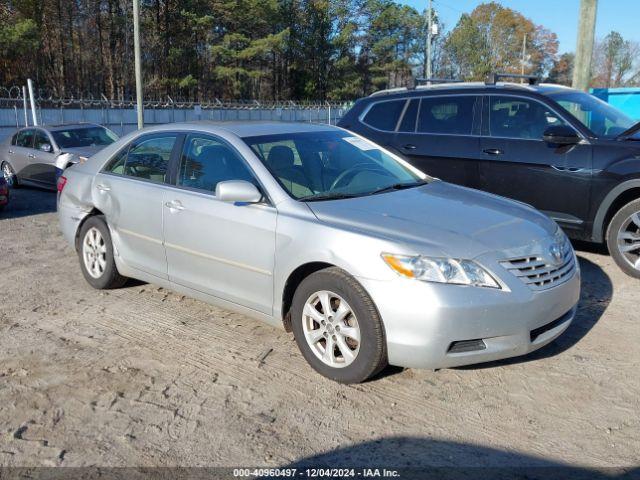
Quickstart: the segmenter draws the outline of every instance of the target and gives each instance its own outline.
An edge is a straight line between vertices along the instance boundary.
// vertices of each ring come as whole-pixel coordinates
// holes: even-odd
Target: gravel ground
[[[74,251],[64,243],[58,229],[54,193],[30,189],[14,190],[11,204],[0,219],[0,466],[276,466],[327,463],[337,466],[378,465],[409,466],[533,466],[570,465],[581,468],[636,467],[640,464],[640,310],[638,306],[639,282],[623,275],[609,257],[591,246],[578,245],[584,288],[578,315],[568,332],[554,343],[526,357],[477,366],[439,371],[388,369],[378,378],[364,385],[344,386],[325,380],[307,367],[290,334],[149,284],[133,283],[120,290],[102,292],[91,289],[82,277]]]

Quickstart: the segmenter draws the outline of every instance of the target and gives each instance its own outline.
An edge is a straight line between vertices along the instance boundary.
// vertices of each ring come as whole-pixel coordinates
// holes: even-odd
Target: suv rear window
[[[402,100],[390,101],[385,101],[373,104],[363,119],[363,122],[368,125],[377,129],[387,131],[395,131],[397,123],[404,108],[406,101],[407,100],[403,99]]]
[[[421,103],[418,121],[417,131],[422,133],[445,134],[471,134],[473,125],[473,114],[476,96],[451,96],[449,97],[423,97]]]

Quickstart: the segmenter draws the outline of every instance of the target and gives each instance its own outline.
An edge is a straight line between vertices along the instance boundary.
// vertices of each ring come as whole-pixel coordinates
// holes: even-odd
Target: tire
[[[120,288],[127,282],[127,278],[119,274],[114,259],[112,241],[108,227],[103,216],[98,215],[88,218],[82,225],[79,237],[78,252],[82,273],[89,284],[95,289],[109,289]]]
[[[292,304],[292,327],[297,344],[303,356],[312,367],[322,375],[337,382],[349,384],[363,382],[381,371],[387,364],[386,340],[382,320],[371,298],[360,284],[351,276],[339,268],[333,267],[313,273],[303,280],[295,292]],[[325,316],[322,304],[328,301],[331,312],[329,316]],[[327,355],[327,345],[332,345],[331,354]],[[315,312],[310,312],[304,308],[316,308]],[[354,338],[359,331],[359,341]],[[315,340],[306,340],[312,336]],[[320,359],[324,356],[328,361]]]
[[[17,175],[15,171],[9,162],[5,161],[1,164],[2,174],[4,176],[6,181],[9,188],[17,188],[20,186],[19,181]]]
[[[640,279],[640,198],[629,203],[620,209],[613,217],[608,227],[606,236],[608,249],[616,264],[628,275]]]

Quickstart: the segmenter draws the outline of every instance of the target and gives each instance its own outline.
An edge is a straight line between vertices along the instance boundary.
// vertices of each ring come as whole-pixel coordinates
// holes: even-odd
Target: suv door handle
[[[98,191],[102,192],[100,193],[105,193],[110,191],[111,189],[110,187],[100,184],[99,183],[96,187]]]
[[[175,200],[173,201],[167,202],[165,203],[165,207],[169,208],[172,212],[175,211],[181,211],[185,209],[185,208],[179,200]]]
[[[417,147],[415,145],[411,144],[407,144],[402,146],[402,148],[406,150],[415,150]]]
[[[484,153],[490,155],[500,155],[504,152],[502,150],[495,148],[489,148],[483,150]]]

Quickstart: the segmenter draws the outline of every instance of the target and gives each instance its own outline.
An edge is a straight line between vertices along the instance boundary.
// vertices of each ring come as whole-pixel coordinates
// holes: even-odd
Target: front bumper
[[[576,263],[576,270],[570,278],[561,284],[544,291],[533,291],[518,279],[500,275],[508,280],[504,290],[421,282],[402,278],[386,281],[358,278],[372,298],[380,313],[385,327],[389,364],[405,367],[438,369],[491,361],[527,354],[551,342],[567,329],[575,315],[580,294],[580,270]]]

